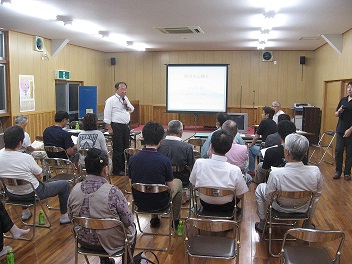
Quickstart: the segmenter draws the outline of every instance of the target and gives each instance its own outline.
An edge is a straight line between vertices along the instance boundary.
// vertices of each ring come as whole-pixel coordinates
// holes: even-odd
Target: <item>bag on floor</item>
[[[143,251],[145,252],[140,252],[140,253],[133,257],[133,263],[136,264],[159,264],[159,261],[156,255],[151,251]],[[149,256],[150,256],[155,259],[154,262],[151,260]]]

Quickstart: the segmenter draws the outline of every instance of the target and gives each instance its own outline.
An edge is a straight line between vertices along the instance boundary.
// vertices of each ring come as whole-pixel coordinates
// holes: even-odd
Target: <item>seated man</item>
[[[158,152],[157,149],[164,135],[164,130],[161,124],[154,122],[148,122],[144,127],[142,131],[144,142],[146,147],[142,149],[142,151],[130,157],[128,166],[129,170],[128,171],[131,183],[160,184],[166,184],[170,189],[172,194],[173,210],[174,219],[175,219],[174,227],[177,228],[180,216],[182,184],[181,180],[173,178],[171,160]],[[146,210],[159,210],[164,208],[168,205],[169,199],[168,194],[164,193],[154,195],[139,192],[132,189],[133,198],[139,209]],[[155,216],[150,221],[152,227],[160,227],[160,219]]]
[[[278,120],[278,118],[281,114],[285,114],[284,111],[281,110],[281,104],[279,102],[275,101],[272,104],[272,109],[273,107],[275,114],[274,112],[273,119],[276,123],[280,122]]]
[[[268,135],[265,141],[264,149],[265,148],[267,148],[273,146],[282,144],[281,143],[280,137],[277,131],[276,133]],[[289,115],[287,114],[280,114],[278,118],[278,125],[281,121],[288,120],[286,121],[291,121],[291,119]]]
[[[236,196],[239,200],[243,197],[245,192],[248,192],[248,188],[239,167],[235,165],[228,163],[225,154],[230,150],[233,143],[234,137],[224,130],[218,130],[213,133],[210,146],[212,153],[211,159],[197,159],[190,176],[190,182],[196,187],[203,187],[226,188],[232,189],[236,192]],[[233,196],[229,196],[216,198],[207,196],[200,194],[201,203],[203,208],[209,211],[220,211],[224,212],[233,211],[235,203],[235,200]]]
[[[258,140],[261,135],[262,139],[262,142],[265,142],[268,135],[272,134],[276,132],[277,132],[277,125],[273,119],[274,110],[270,107],[265,107],[264,106],[262,115],[263,119],[260,123],[255,135],[251,143],[248,145],[249,149],[249,174],[254,177],[255,162],[255,158],[256,156],[260,156],[260,147],[257,145],[255,145],[256,141]]]
[[[66,150],[66,152],[72,162],[76,162],[79,157],[77,150],[77,146],[73,142],[71,136],[68,132],[63,129],[68,123],[69,117],[68,113],[63,111],[58,111],[55,115],[55,121],[54,125],[45,129],[43,135],[44,146],[53,146],[60,147]],[[49,158],[62,158],[67,159],[66,153],[48,153]]]
[[[185,170],[178,172],[173,172],[174,178],[179,178],[182,182],[183,186],[189,186],[189,178],[190,172],[193,167],[195,160],[193,150],[191,145],[187,143],[182,141],[183,125],[179,120],[171,120],[168,125],[167,135],[165,139],[162,140],[158,149],[158,152],[164,155],[170,159],[173,166],[183,166]],[[183,196],[183,203],[188,199]]]
[[[115,218],[119,220],[124,224],[128,239],[131,245],[132,256],[134,250],[136,235],[136,231],[133,214],[129,208],[126,199],[120,190],[115,186],[108,183],[107,179],[109,172],[108,166],[109,162],[107,152],[96,148],[90,148],[85,159],[85,165],[87,173],[86,180],[75,185],[68,199],[68,210],[69,218],[78,217],[105,218]],[[83,228],[75,227],[78,235],[78,240],[81,246],[91,249],[97,249],[106,251],[110,256],[124,248],[124,235],[121,228],[115,228],[107,230],[92,230]],[[100,257],[101,263],[115,263],[113,260],[105,257]]]
[[[253,181],[258,184],[266,182],[267,179],[266,176],[270,171],[271,167],[283,167],[286,163],[284,155],[284,148],[283,146],[286,136],[292,133],[296,133],[296,127],[294,123],[290,121],[284,120],[286,121],[280,121],[278,125],[278,133],[280,137],[281,143],[282,144],[266,149],[263,162],[259,163],[257,169],[256,174]]]
[[[311,191],[314,193],[313,204],[311,211],[311,217],[313,216],[318,200],[322,192],[323,180],[320,170],[317,166],[312,166],[304,165],[302,161],[307,152],[309,147],[309,143],[308,139],[301,135],[294,133],[285,137],[284,154],[287,162],[284,168],[273,168],[270,174],[267,184],[263,183],[259,184],[255,192],[257,203],[257,210],[260,221],[255,224],[255,229],[259,232],[263,232],[263,230],[266,219],[267,208],[274,192],[277,191],[283,191],[287,192],[294,191]],[[281,199],[280,204],[276,203],[273,204],[275,210],[283,212],[306,212],[308,206],[307,201],[301,204],[297,204],[294,209],[285,207],[290,205],[290,201]],[[309,228],[312,227],[308,221],[303,226]]]
[[[238,166],[241,170],[245,180],[248,187],[251,182],[252,180],[252,177],[246,173],[246,172],[248,165],[248,151],[247,146],[243,145],[237,144],[235,140],[232,143],[231,149],[224,155],[227,157],[227,162],[234,165]],[[231,120],[226,120],[222,126],[222,130],[227,131],[233,138],[237,133],[237,125],[235,121]],[[209,149],[208,154],[209,158],[213,154],[211,149]]]
[[[208,137],[204,143],[201,149],[201,154],[202,158],[208,158],[208,152],[210,148],[210,144],[212,135],[215,131],[213,131]],[[222,126],[225,121],[230,119],[231,117],[226,113],[218,113],[217,115],[217,119],[216,124],[217,130],[220,130]],[[238,132],[235,137],[235,141],[237,144],[244,145],[245,143],[240,134]]]
[[[49,173],[46,163],[43,162],[44,159],[48,157],[45,151],[40,148],[33,148],[31,145],[31,141],[30,137],[28,133],[24,131],[24,140],[23,141],[22,148],[18,151],[23,152],[29,153],[37,160],[41,160],[41,162],[43,169],[43,173],[46,177]],[[26,116],[20,115],[16,117],[14,121],[15,125],[21,126],[25,131],[28,122],[28,118]]]
[[[0,151],[0,176],[23,179],[32,183],[40,199],[44,199],[50,197],[59,196],[60,208],[61,215],[60,222],[62,224],[70,223],[67,213],[67,201],[70,191],[70,184],[66,181],[57,181],[42,183],[41,180],[43,176],[42,169],[35,161],[33,157],[25,153],[17,152],[21,149],[24,138],[24,132],[21,126],[13,126],[6,129],[4,133],[4,138],[5,148]],[[7,194],[9,198],[16,200],[25,200],[32,199],[34,195],[30,186],[24,185],[19,186],[9,186]],[[31,217],[31,213],[27,207],[22,213],[22,219],[26,220]]]

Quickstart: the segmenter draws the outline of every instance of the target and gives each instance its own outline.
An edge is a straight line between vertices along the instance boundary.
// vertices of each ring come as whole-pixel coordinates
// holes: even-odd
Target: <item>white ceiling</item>
[[[177,50],[256,50],[265,0],[40,0],[39,2],[53,5],[59,11],[58,15],[67,16],[77,19],[88,20],[98,25],[100,30],[106,31],[124,36],[126,40],[145,44],[148,51]],[[352,28],[352,0],[276,0],[284,5],[275,16],[278,22],[271,32],[271,37],[268,42],[267,50],[314,50],[326,42],[319,35],[324,34],[341,34]],[[116,43],[109,42],[97,36],[80,33],[68,29],[55,20],[47,21],[16,13],[0,4],[0,28],[44,37],[50,39],[70,39],[69,43],[106,52],[117,52],[130,50],[128,48]],[[199,26],[205,34],[165,34],[154,28],[161,27],[182,27],[185,26]],[[319,38],[316,40],[300,40],[301,37]]]

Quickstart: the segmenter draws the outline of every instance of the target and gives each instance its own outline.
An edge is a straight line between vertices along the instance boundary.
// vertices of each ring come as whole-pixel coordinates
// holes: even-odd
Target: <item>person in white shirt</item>
[[[238,166],[228,163],[225,155],[231,148],[234,138],[227,131],[221,130],[217,130],[212,135],[210,148],[212,149],[212,155],[210,159],[197,159],[190,175],[190,182],[196,187],[202,187],[225,188],[232,189],[235,191],[237,199],[241,199],[248,190],[248,188],[242,174],[241,170]],[[232,195],[223,197],[211,197],[200,194],[201,203],[203,208],[209,211],[220,211],[225,212],[234,210],[235,200]]]
[[[115,94],[107,99],[105,103],[104,114],[104,121],[107,125],[108,130],[109,134],[113,134],[113,172],[111,172],[115,175],[124,175],[123,168],[124,170],[124,150],[129,147],[130,131],[129,125],[130,119],[130,113],[134,111],[134,107],[130,102],[126,95],[127,93],[127,84],[124,82],[119,82],[115,84]]]
[[[0,176],[5,176],[11,178],[18,178],[29,181],[34,187],[39,198],[42,199],[58,195],[59,199],[61,216],[60,219],[60,223],[63,224],[70,223],[67,213],[67,202],[70,191],[70,186],[68,182],[64,180],[60,180],[56,181],[43,183],[42,181],[43,175],[41,167],[36,162],[32,156],[18,151],[22,147],[22,143],[24,138],[24,132],[21,126],[13,126],[6,129],[4,133],[4,139],[5,147],[0,152]],[[13,186],[8,186],[6,193],[9,198],[15,200],[24,200],[33,199],[34,193],[30,185],[26,184],[27,185]],[[22,220],[26,220],[31,217],[31,213],[28,208],[22,211]]]
[[[277,123],[278,123],[278,119],[279,115],[284,114],[285,114],[284,111],[281,110],[281,104],[279,102],[275,101],[273,102],[272,103],[272,108],[274,109],[275,113],[273,117],[273,120]]]
[[[257,204],[257,211],[260,221],[255,224],[255,229],[259,232],[263,232],[266,219],[267,208],[272,197],[275,191],[283,191],[287,192],[294,191],[312,191],[314,194],[313,200],[314,199],[311,211],[311,217],[313,216],[318,200],[322,193],[323,179],[320,171],[317,166],[309,166],[303,164],[302,160],[306,155],[309,147],[309,143],[308,139],[301,135],[295,133],[286,135],[284,147],[284,155],[287,162],[285,167],[277,168],[272,167],[272,170],[269,176],[267,184],[263,183],[259,184],[255,192]],[[306,200],[301,202],[303,204],[296,203],[294,210],[292,207],[292,201],[285,199],[280,199],[278,202],[273,204],[274,209],[281,212],[306,212],[308,205]],[[304,227],[311,228],[311,223],[308,221],[304,223]]]

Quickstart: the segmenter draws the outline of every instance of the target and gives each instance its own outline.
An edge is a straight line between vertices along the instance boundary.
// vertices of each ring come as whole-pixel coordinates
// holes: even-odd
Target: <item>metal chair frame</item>
[[[279,257],[279,254],[274,254],[272,250],[272,241],[283,241],[283,238],[273,238],[272,235],[274,226],[279,226],[294,227],[297,223],[297,221],[305,221],[310,219],[312,215],[310,215],[314,198],[313,199],[314,194],[310,191],[296,191],[290,192],[276,191],[272,196],[267,212],[267,216],[265,224],[263,230],[264,230],[262,236],[264,239],[269,241],[268,246],[269,250],[269,254],[274,257]],[[273,202],[280,198],[295,199],[307,199],[308,207],[307,211],[302,213],[290,212],[291,213],[279,212],[273,208]],[[268,238],[265,238],[265,233],[267,225],[269,225]],[[288,223],[288,221],[293,221],[293,223]]]
[[[168,236],[168,246],[164,248],[146,247],[135,247],[140,249],[155,250],[168,251],[171,246],[171,236],[173,235],[172,230],[172,224],[174,220],[172,198],[170,189],[167,185],[159,184],[152,184],[132,183],[132,190],[134,189],[137,191],[145,193],[153,194],[165,192],[169,192],[169,205],[165,209],[157,210],[143,211],[145,210],[139,210],[135,203],[134,198],[132,201],[132,212],[136,214],[137,224],[140,231],[142,235],[155,235]],[[151,232],[146,232],[142,230],[140,225],[139,214],[160,215],[164,216],[169,215],[169,233]]]
[[[207,219],[197,218],[190,218],[186,220],[185,231],[185,263],[190,263],[190,257],[222,259],[227,259],[227,260],[236,258],[236,263],[240,262],[239,261],[240,234],[239,224],[232,220]],[[225,232],[229,233],[231,230],[232,237],[214,235],[214,233]],[[225,254],[219,254],[219,246]],[[228,253],[233,251],[234,255]],[[216,252],[209,252],[212,250]]]
[[[293,253],[295,246],[287,246],[286,243],[288,240],[288,236],[291,236],[302,241],[309,242],[309,247],[304,247],[300,246],[296,248],[299,250],[296,254],[304,255],[304,259],[313,259],[316,254],[322,254],[326,260],[325,256],[329,255],[331,257],[324,246],[320,245],[323,243],[335,241],[340,239],[340,241],[335,253],[334,258],[326,262],[329,263],[339,264],[340,260],[341,250],[345,239],[345,235],[342,231],[336,230],[316,230],[300,228],[297,228],[288,230],[285,234],[280,254],[280,263],[284,264],[288,253],[285,249],[291,248],[290,252]],[[310,246],[315,243],[319,243],[319,248],[315,248],[314,252],[310,251]],[[313,256],[309,258],[310,254]]]
[[[57,153],[64,152],[66,156],[67,159],[69,159],[69,155],[67,154],[66,150],[60,147],[52,146],[44,146],[44,150],[48,153],[46,154],[53,153]]]
[[[127,185],[129,182],[128,171],[127,173],[128,167],[128,159],[132,156],[141,151],[141,149],[133,148],[126,148],[124,151],[125,166],[124,170],[125,174],[124,179],[124,192],[127,194],[131,194],[131,191],[127,190]]]
[[[336,136],[336,135],[335,131],[331,130],[327,131],[325,131],[319,140],[317,145],[311,145],[315,148],[309,158],[309,163],[313,164],[318,165],[323,161],[333,166],[334,162],[329,162],[325,160],[324,161],[325,156],[330,148],[333,148],[332,144]],[[318,162],[313,162],[311,161],[315,153],[318,149],[323,149],[324,151],[324,152],[321,158]],[[322,142],[324,138],[327,135],[332,137],[330,141],[327,145],[324,145]],[[333,154],[333,151],[332,152]]]
[[[31,226],[33,231],[31,238],[21,237],[18,239],[29,241],[33,239],[35,235],[35,227],[40,227],[49,228],[51,227],[51,223],[42,203],[40,198],[39,198],[35,189],[32,183],[26,180],[16,178],[0,176],[0,180],[5,191],[5,196],[8,191],[6,186],[11,186],[30,185],[34,193],[33,200],[21,201],[23,200],[14,200],[9,198],[4,197],[4,205],[11,205],[14,210],[17,217],[21,220],[22,224],[27,226]],[[28,207],[33,206],[33,215],[32,217],[33,223],[28,223],[23,221],[20,215],[16,209],[16,206],[21,206]],[[38,203],[44,213],[48,224],[40,225],[35,223],[37,216],[37,205]],[[13,239],[11,238],[13,237],[5,235],[4,237]]]
[[[51,181],[63,180],[67,181],[71,184],[75,184],[79,177],[78,178],[76,172],[76,168],[74,165],[71,161],[67,159],[57,158],[45,158],[44,161],[46,164],[50,172],[50,177],[46,181],[50,182]],[[48,198],[47,200],[47,208],[50,209],[59,210],[59,208],[50,207],[48,203]]]
[[[115,228],[122,228],[124,235],[124,240],[125,244],[124,249],[117,252],[112,255],[112,257],[121,257],[125,254],[124,264],[127,264],[128,257],[129,255],[129,259],[132,259],[131,244],[128,242],[127,233],[123,223],[120,220],[113,218],[98,219],[83,217],[73,217],[72,222],[73,226],[72,231],[75,238],[75,263],[78,264],[78,253],[84,256],[87,263],[90,263],[87,256],[89,255],[105,257],[111,257],[105,251],[89,249],[80,246],[78,240],[78,236],[75,230],[75,226],[80,226],[88,229],[97,230],[105,230]]]
[[[81,176],[85,176],[87,175],[84,161],[82,164],[81,159],[81,157],[86,157],[87,155],[88,149],[81,149],[78,151],[80,156],[78,164],[79,168],[79,172]]]
[[[194,187],[192,192],[194,197],[194,203],[195,211],[194,209],[195,217],[198,218],[223,219],[233,220],[238,223],[242,220],[243,213],[244,207],[244,197],[240,200],[241,208],[241,212],[238,218],[237,213],[238,210],[236,192],[232,189],[223,188],[203,187]],[[233,195],[235,202],[234,208],[232,212],[211,212],[204,210],[200,203],[199,193],[207,196],[216,197],[222,197],[230,195]]]
[[[188,143],[193,146],[193,148],[195,157],[196,159],[196,155],[198,159],[198,152],[199,154],[199,158],[201,155],[201,149],[204,144],[206,140],[207,139],[201,138],[190,138],[189,140],[188,138]],[[199,147],[199,151],[196,149],[194,148]]]
[[[182,206],[181,204],[181,210],[183,209],[187,209],[188,211],[188,217],[190,217],[192,212],[193,207],[194,209],[193,191],[192,185],[190,182],[187,187],[183,187],[182,190],[182,192],[186,192],[188,191],[190,195],[189,205],[187,206]],[[176,172],[183,172],[187,166],[179,166],[173,165],[172,168],[173,173]],[[182,218],[181,216],[181,219],[188,219],[184,217]]]

